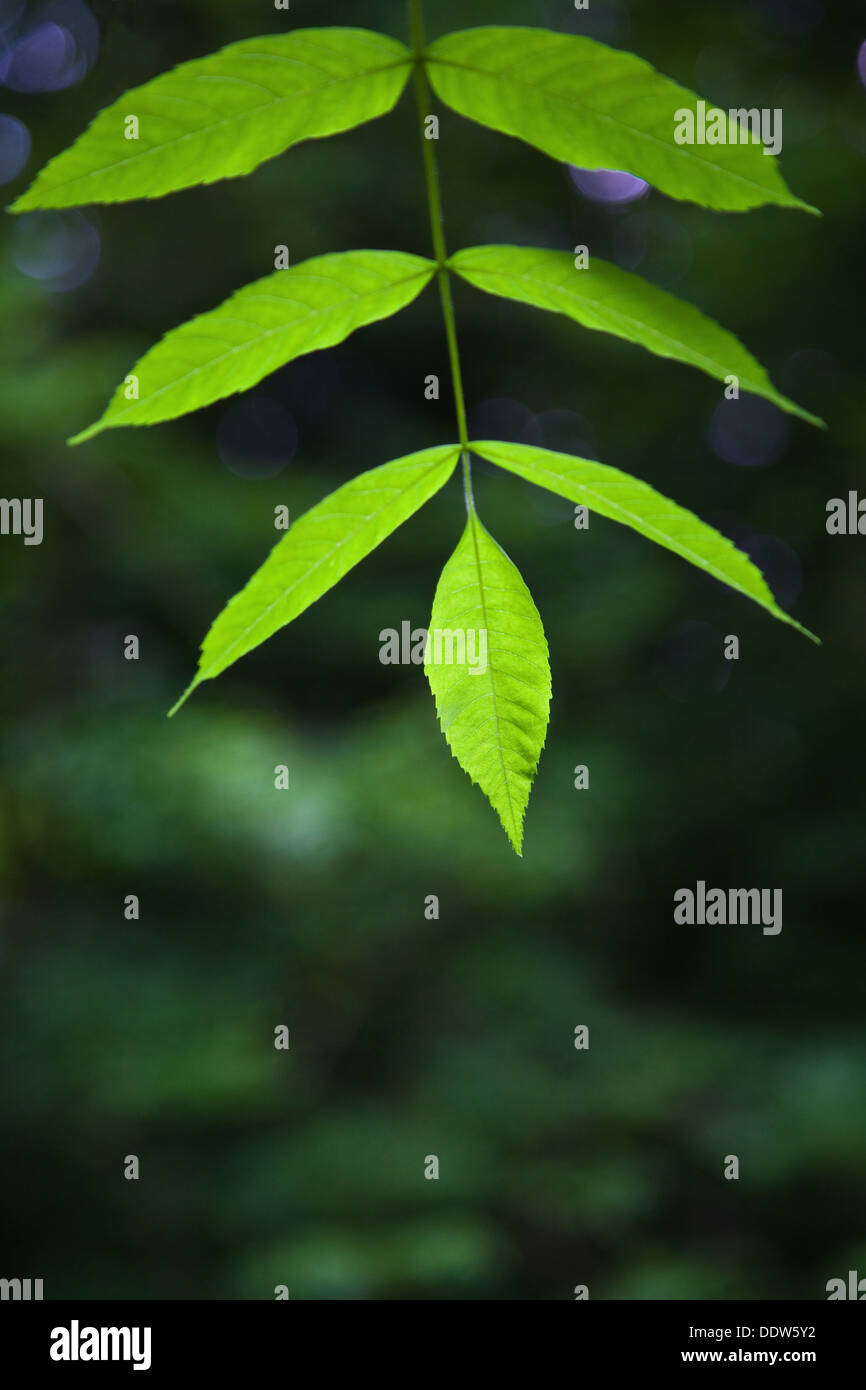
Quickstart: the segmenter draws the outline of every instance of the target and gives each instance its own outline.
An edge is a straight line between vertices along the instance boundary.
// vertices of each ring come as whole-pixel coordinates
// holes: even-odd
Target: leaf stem
[[[444,218],[434,142],[426,137],[425,126],[430,104],[430,91],[425,68],[425,33],[421,0],[409,0],[409,14],[414,60],[414,82],[417,102],[430,224],[444,319],[460,443],[462,450],[463,482],[467,513],[474,513],[474,508],[465,401],[444,228]]]

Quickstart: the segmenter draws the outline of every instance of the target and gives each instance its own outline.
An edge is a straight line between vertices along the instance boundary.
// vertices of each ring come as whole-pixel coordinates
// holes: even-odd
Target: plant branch
[[[460,443],[462,450],[463,479],[467,513],[474,510],[465,401],[445,237],[444,220],[438,171],[433,141],[425,136],[425,123],[429,113],[430,93],[425,67],[425,35],[421,0],[409,0],[409,13],[414,59],[414,82],[417,102],[430,224],[444,319]]]

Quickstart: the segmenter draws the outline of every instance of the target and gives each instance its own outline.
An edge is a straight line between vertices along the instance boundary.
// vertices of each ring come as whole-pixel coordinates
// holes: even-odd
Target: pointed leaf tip
[[[200,678],[197,676],[190,684],[168,712],[166,718],[172,718],[186,703],[201,682]]]

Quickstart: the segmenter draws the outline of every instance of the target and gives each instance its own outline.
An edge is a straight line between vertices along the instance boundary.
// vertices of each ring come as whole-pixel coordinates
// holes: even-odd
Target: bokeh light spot
[[[4,82],[10,89],[24,93],[59,91],[81,81],[98,56],[100,41],[99,27],[96,19],[82,0],[48,0],[26,16],[23,30],[15,37]]]
[[[293,460],[298,444],[298,431],[294,419],[284,407],[264,396],[237,401],[223,415],[217,427],[216,438],[217,449],[222,463],[230,471],[243,478],[260,479],[272,477],[281,472]]]
[[[737,400],[722,400],[715,409],[708,431],[709,444],[715,454],[725,462],[742,467],[763,467],[774,463],[786,449],[790,431],[788,421],[781,411],[769,402],[756,397],[744,396]]]
[[[473,407],[469,415],[469,439],[486,440],[499,440],[536,445],[541,445],[541,431],[532,412],[521,402],[508,398],[495,398],[482,401]]]
[[[31,141],[28,129],[21,121],[14,117],[0,114],[0,184],[5,184],[15,179],[27,164],[31,149]]]
[[[533,439],[524,435],[522,443],[541,443],[544,448],[590,460],[597,460],[598,456],[591,426],[583,416],[569,409],[555,408],[541,412],[534,418]],[[541,439],[537,438],[540,430]]]
[[[719,693],[729,681],[735,663],[725,660],[723,635],[705,622],[685,621],[666,633],[657,646],[653,659],[653,667],[656,680],[663,692],[681,703],[703,695]]]
[[[609,257],[625,270],[633,271],[640,267],[642,276],[663,287],[674,285],[687,275],[692,266],[693,254],[691,237],[680,221],[658,210],[639,209],[629,216],[618,219],[612,230]]]
[[[789,610],[799,597],[803,584],[803,572],[799,557],[791,547],[776,537],[765,535],[751,537],[743,548],[764,575],[778,603]]]
[[[569,174],[574,184],[583,195],[595,202],[612,206],[622,206],[646,196],[651,186],[645,181],[626,172],[604,169],[586,169],[569,165]]]
[[[47,289],[58,292],[67,292],[78,288],[91,278],[99,263],[101,248],[100,237],[94,225],[82,214],[76,211],[26,213],[16,221],[13,232],[12,256],[16,268],[23,274],[44,284]]]

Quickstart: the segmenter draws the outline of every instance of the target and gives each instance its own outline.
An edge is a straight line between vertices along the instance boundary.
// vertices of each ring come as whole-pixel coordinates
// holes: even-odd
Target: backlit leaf
[[[548,722],[551,686],[547,644],[539,614],[517,569],[471,511],[461,541],[443,569],[434,599],[424,666],[434,695],[441,727],[454,757],[490,800],[516,853],[522,853],[523,821]]]
[[[820,427],[824,423],[775,390],[765,370],[734,336],[694,307],[615,265],[591,255],[587,268],[578,269],[570,252],[502,245],[470,248],[453,255],[449,263],[453,270],[474,286],[489,293],[563,314],[588,328],[607,332],[645,347],[657,355],[684,362],[723,382],[730,374],[737,377],[740,389],[760,395],[784,410]]]
[[[302,613],[417,510],[449,479],[459,456],[459,445],[446,445],[424,450],[362,473],[339,488],[299,518],[244,587],[225,607],[204,638],[196,678],[171,712],[177,710],[200,683],[214,677]]]
[[[75,144],[51,161],[11,209],[16,212],[39,208],[58,208],[160,196],[182,188],[244,174],[301,141],[342,132],[393,109],[410,73],[411,52],[395,39],[362,29],[333,27],[249,39],[180,66],[129,92],[99,114]]]
[[[435,273],[435,264],[421,257],[392,251],[354,251],[316,257],[271,275],[241,289],[217,309],[194,318],[168,334],[145,355],[118,388],[102,418],[69,441],[75,445],[109,428],[124,425],[148,425],[175,418],[249,387],[298,356],[339,343],[363,325],[386,318],[413,301]]]
[[[732,143],[736,130],[728,129],[728,144],[678,144],[674,138],[678,110],[697,111],[698,97],[656,72],[645,60],[588,38],[525,27],[485,27],[449,34],[428,45],[428,75],[439,98],[462,115],[525,141],[556,159],[583,167],[626,171],[645,180],[672,197],[719,209],[741,210],[769,203],[815,211],[788,191],[774,157],[765,153],[760,142]]]
[[[658,493],[649,485],[617,469],[593,461],[532,446],[486,440],[469,446],[481,457],[571,501],[625,525],[679,555],[704,572],[755,601],[774,616],[818,643],[818,639],[778,606],[759,569],[732,542],[690,512]]]

